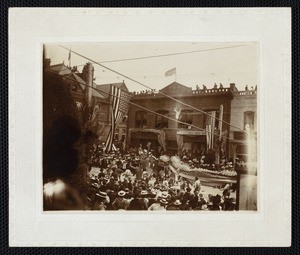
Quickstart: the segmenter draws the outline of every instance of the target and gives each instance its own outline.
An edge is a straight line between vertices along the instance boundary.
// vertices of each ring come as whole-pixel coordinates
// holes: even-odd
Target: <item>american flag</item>
[[[121,122],[123,118],[127,111],[130,98],[130,94],[127,92],[122,90],[122,89],[112,85],[111,88],[112,103],[111,120],[111,125],[109,133],[106,142],[106,151],[111,151],[113,144],[114,135],[116,126]]]

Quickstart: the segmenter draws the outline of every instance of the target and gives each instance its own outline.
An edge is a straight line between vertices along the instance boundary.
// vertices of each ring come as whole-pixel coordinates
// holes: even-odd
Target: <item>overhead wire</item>
[[[85,59],[108,70],[117,74],[129,80],[147,88],[148,89],[152,90],[152,88],[151,87],[140,82],[130,77],[119,72],[96,61],[81,54],[62,45],[58,45],[61,47]],[[183,102],[175,98],[160,91],[158,91],[158,93],[168,98],[177,102],[196,111],[198,111],[212,118],[220,121],[224,123],[241,131],[242,132],[247,133],[249,133],[244,130],[227,122],[216,117],[212,115],[211,115],[204,111],[193,106]]]
[[[239,44],[241,45],[236,45],[220,47],[214,48],[197,50],[181,52],[172,53],[155,55],[146,56],[130,58],[118,59],[113,60],[99,61],[99,63],[111,63],[128,61],[132,61],[146,59],[156,58],[174,56],[187,54],[203,52],[220,50],[234,48],[250,45],[248,44]],[[81,66],[80,64],[79,66]]]

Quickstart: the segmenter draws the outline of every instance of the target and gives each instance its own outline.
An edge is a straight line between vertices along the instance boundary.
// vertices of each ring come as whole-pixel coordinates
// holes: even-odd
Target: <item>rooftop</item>
[[[234,83],[231,83],[229,87],[225,87],[221,84],[218,86],[215,84],[213,88],[208,88],[203,84],[201,90],[199,86],[194,90],[190,87],[188,87],[176,82],[173,82],[162,89],[158,91],[154,90],[147,90],[140,92],[131,92],[133,99],[158,97],[156,98],[164,97],[163,93],[164,94],[176,96],[197,96],[201,95],[205,96],[230,94],[243,96],[246,95],[256,95],[257,91],[256,89],[245,87],[245,91],[238,91]]]

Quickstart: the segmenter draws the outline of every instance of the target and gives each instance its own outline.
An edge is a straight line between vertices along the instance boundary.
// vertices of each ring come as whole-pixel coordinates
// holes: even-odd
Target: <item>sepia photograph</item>
[[[9,245],[15,247],[262,247],[288,247],[292,245],[292,184],[295,180],[292,170],[292,106],[291,49],[292,8],[10,8],[9,13],[9,81],[8,85],[9,105]]]
[[[181,211],[243,211],[258,211],[260,207],[258,189],[260,173],[258,165],[258,119],[257,96],[260,90],[259,77],[259,43],[255,41],[213,42],[133,42],[49,43],[43,44],[42,74],[43,78],[43,166],[42,175],[43,211],[79,210],[84,211]]]

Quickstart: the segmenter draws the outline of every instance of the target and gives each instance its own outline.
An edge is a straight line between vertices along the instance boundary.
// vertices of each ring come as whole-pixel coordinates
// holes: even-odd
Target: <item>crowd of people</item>
[[[186,178],[179,176],[170,169],[166,163],[160,161],[158,156],[148,147],[142,148],[141,144],[138,148],[131,148],[128,154],[123,155],[118,151],[114,151],[108,154],[102,149],[102,145],[95,144],[91,152],[91,170],[89,174],[89,184],[88,201],[89,209],[94,210],[195,210],[235,210],[235,198],[231,197],[232,185],[228,184],[221,189],[220,194],[213,195],[205,193],[201,186],[201,181],[198,177]],[[180,157],[192,166],[205,165],[206,163],[205,156],[198,152],[197,156],[186,151],[183,151]]]
[[[137,148],[131,148],[125,155],[122,151],[118,150],[107,153],[104,148],[104,144],[100,143],[95,143],[89,152],[89,166],[87,170],[85,179],[86,185],[84,192],[77,192],[61,180],[47,183],[44,186],[44,208],[47,210],[115,210],[147,210],[151,211],[162,210],[235,210],[235,186],[229,183],[214,188],[218,191],[211,194],[204,189],[200,178],[196,176],[184,177],[179,174],[170,167],[169,163],[162,160],[162,156],[156,154],[148,144],[144,149],[141,145]],[[188,151],[182,151],[179,157],[186,163],[193,167],[207,165],[211,166],[208,155],[202,155],[200,151],[192,153]],[[228,164],[227,160],[224,159],[224,164]]]

